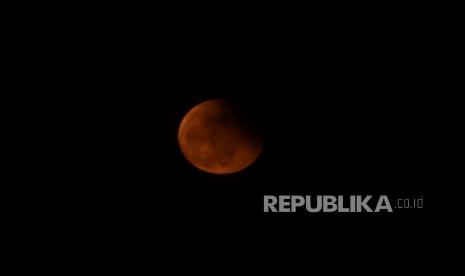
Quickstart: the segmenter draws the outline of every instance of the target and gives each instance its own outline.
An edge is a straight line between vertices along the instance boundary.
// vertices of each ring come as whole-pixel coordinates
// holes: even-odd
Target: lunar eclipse
[[[184,117],[181,122],[178,133],[178,140],[181,151],[187,160],[194,166],[203,171],[214,174],[228,174],[238,172],[250,166],[259,156],[263,148],[263,139],[254,126],[251,119],[235,105],[231,101],[224,99],[213,99],[201,103],[192,108]]]

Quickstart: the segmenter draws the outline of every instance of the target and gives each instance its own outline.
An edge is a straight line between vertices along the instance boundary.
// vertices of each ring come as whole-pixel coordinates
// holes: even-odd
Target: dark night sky
[[[186,24],[172,22],[158,32],[145,28],[119,29],[113,33],[96,31],[92,42],[97,46],[87,49],[82,44],[69,62],[76,65],[77,74],[62,73],[61,83],[73,86],[65,100],[60,98],[60,114],[72,114],[58,118],[63,128],[53,142],[60,146],[57,183],[66,178],[67,186],[51,184],[48,189],[50,218],[61,217],[76,231],[98,237],[117,248],[111,239],[123,237],[121,246],[135,244],[157,247],[159,239],[173,241],[173,246],[162,247],[169,254],[179,254],[170,250],[184,248],[180,254],[196,254],[196,248],[218,249],[238,246],[250,249],[250,254],[263,254],[262,250],[282,252],[286,244],[326,248],[325,254],[331,254],[331,246],[340,245],[347,249],[363,245],[369,248],[368,254],[378,252],[372,240],[385,247],[399,245],[426,246],[421,235],[441,213],[438,207],[441,198],[434,189],[443,176],[440,142],[445,126],[440,118],[444,108],[437,92],[444,88],[444,77],[438,70],[439,57],[431,54],[431,37],[424,32],[403,26],[362,24],[354,25],[325,21],[308,28],[279,28],[279,23],[267,29],[246,27],[247,32],[230,32],[231,26],[208,31]],[[212,98],[230,98],[256,120],[266,140],[262,155],[246,170],[230,175],[213,175],[197,170],[184,159],[177,143],[177,130],[183,115],[196,104]],[[264,194],[285,195],[386,195],[394,197],[424,197],[424,209],[380,214],[311,214],[302,212],[294,214],[263,214],[263,198]],[[73,162],[64,162],[69,156],[73,156]],[[64,208],[55,209],[57,201]]]
[[[232,47],[196,48],[187,53],[175,48],[153,72],[142,73],[147,67],[137,68],[122,80],[114,76],[108,76],[118,80],[117,93],[103,100],[110,99],[105,110],[111,118],[110,132],[117,130],[117,136],[106,146],[110,152],[114,146],[122,150],[113,154],[115,166],[108,166],[109,174],[115,175],[117,196],[129,195],[128,204],[143,211],[141,216],[150,215],[153,210],[169,220],[203,221],[209,223],[235,220],[255,224],[262,220],[271,223],[290,219],[280,214],[273,217],[262,214],[263,194],[297,194],[304,195],[333,194],[385,194],[395,196],[428,196],[427,185],[438,177],[435,167],[435,148],[431,147],[436,135],[435,85],[438,80],[432,77],[419,52],[414,55],[404,48],[395,50],[392,46],[383,44],[372,45],[368,48],[348,43],[343,48],[335,41],[328,49],[325,45],[314,45],[308,49],[299,44],[299,49],[284,48],[276,57],[276,49],[262,49],[261,53]],[[256,119],[265,135],[265,148],[259,159],[248,170],[229,176],[211,175],[198,171],[186,162],[177,145],[176,135],[181,118],[190,108],[203,101],[212,98],[231,98]],[[295,214],[290,216],[293,222],[312,225],[315,218],[325,220],[329,216],[348,223],[354,220],[364,223],[372,217],[364,215],[324,215]],[[405,222],[423,219],[430,210],[426,209],[373,216],[383,224],[401,220]],[[129,87],[138,90],[129,94],[124,92]],[[365,45],[366,40],[359,40],[358,44]]]
[[[160,93],[146,94],[139,99],[143,107],[133,107],[141,121],[136,125],[144,128],[142,140],[136,147],[136,164],[145,163],[137,171],[143,173],[134,185],[141,185],[145,198],[160,193],[161,211],[168,218],[192,221],[199,220],[214,224],[219,221],[240,221],[239,225],[251,223],[260,225],[259,221],[271,223],[289,219],[282,214],[267,216],[262,213],[262,199],[264,194],[299,194],[304,195],[333,194],[366,194],[414,197],[421,196],[427,197],[429,184],[438,176],[435,170],[434,149],[429,146],[434,139],[435,111],[431,107],[433,93],[424,92],[425,87],[418,87],[421,83],[430,81],[426,75],[403,72],[398,63],[379,58],[380,66],[367,68],[363,65],[365,60],[359,52],[357,61],[352,63],[351,70],[340,71],[338,64],[345,63],[337,58],[323,74],[316,69],[328,63],[328,59],[315,59],[304,66],[296,65],[293,60],[249,72],[246,65],[226,62],[224,66],[210,69],[208,65],[199,66],[199,71],[182,74],[160,87]],[[189,165],[181,154],[176,139],[178,125],[183,115],[196,104],[210,98],[230,98],[247,110],[258,122],[265,135],[265,148],[259,159],[248,170],[229,176],[220,176],[203,173]],[[357,221],[363,224],[373,218],[365,215],[321,214],[296,214],[291,216],[294,223],[313,226],[314,220],[326,220],[325,216],[336,217],[335,223]],[[382,224],[423,220],[429,209],[371,216]]]
[[[167,86],[169,97],[161,93],[143,99],[144,106],[141,126],[147,127],[141,144],[137,145],[135,167],[136,172],[142,174],[123,182],[139,187],[133,194],[133,200],[142,212],[140,218],[155,216],[163,222],[165,230],[193,246],[215,246],[216,242],[241,244],[254,241],[266,247],[287,242],[310,246],[341,243],[351,247],[362,244],[376,251],[370,240],[380,241],[380,247],[406,243],[412,246],[422,246],[423,238],[418,234],[428,228],[432,217],[436,216],[431,190],[440,176],[434,147],[430,146],[435,137],[435,123],[431,94],[411,90],[423,76],[415,75],[403,79],[392,75],[400,70],[395,63],[378,69],[337,72],[330,71],[320,76],[311,73],[296,75],[300,67],[288,71],[289,65],[281,65],[245,79],[240,76],[240,67],[236,65],[208,74],[192,74],[190,80]],[[265,148],[258,160],[248,169],[233,175],[213,175],[199,171],[186,162],[178,147],[176,138],[178,125],[185,112],[198,103],[210,98],[229,98],[241,105],[257,120],[265,135]],[[262,210],[264,194],[284,195],[288,194],[307,195],[387,195],[393,197],[424,197],[426,208],[419,210],[407,210],[390,214],[310,214],[306,213],[288,214],[264,214]],[[156,100],[161,105],[151,106]],[[316,241],[308,237],[320,237]],[[148,223],[150,228],[156,224]]]

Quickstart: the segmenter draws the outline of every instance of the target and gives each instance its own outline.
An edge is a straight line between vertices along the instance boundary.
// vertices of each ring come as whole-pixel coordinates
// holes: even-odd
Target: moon
[[[184,117],[181,122],[178,132],[178,140],[181,151],[187,160],[194,166],[203,171],[214,174],[228,174],[240,171],[251,165],[259,156],[263,148],[263,141],[262,137],[245,114],[230,101],[223,99],[213,99],[201,103],[192,108]]]

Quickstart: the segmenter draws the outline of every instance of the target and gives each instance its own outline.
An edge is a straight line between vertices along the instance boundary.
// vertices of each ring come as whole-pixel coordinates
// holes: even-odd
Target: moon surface
[[[260,134],[256,130],[250,120],[230,101],[223,99],[213,99],[201,103],[191,109],[184,117],[181,122],[178,133],[178,141],[182,152],[185,157],[192,165],[201,170],[209,173],[218,174],[228,174],[240,171],[251,165],[257,158],[260,154],[263,148],[263,140]]]

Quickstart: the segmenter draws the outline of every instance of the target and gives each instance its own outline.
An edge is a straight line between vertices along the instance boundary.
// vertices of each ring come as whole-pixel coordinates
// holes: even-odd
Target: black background
[[[432,243],[426,234],[442,214],[439,209],[442,194],[432,188],[442,181],[443,171],[440,155],[445,126],[441,118],[444,113],[444,102],[440,91],[446,83],[441,64],[443,51],[433,25],[412,20],[405,24],[393,19],[375,20],[376,14],[364,20],[347,14],[337,20],[332,17],[302,17],[276,22],[258,20],[252,24],[240,24],[235,21],[220,25],[214,24],[219,19],[193,21],[133,15],[87,25],[66,26],[53,50],[57,57],[47,78],[58,79],[50,90],[67,90],[66,94],[43,96],[55,108],[43,110],[51,120],[38,120],[42,125],[39,134],[50,128],[57,135],[44,137],[55,149],[44,175],[54,171],[48,185],[36,189],[50,198],[44,202],[48,211],[40,211],[40,216],[61,225],[53,231],[85,247],[117,255],[131,252],[142,261],[160,254],[182,262],[206,255],[207,260],[232,260],[223,256],[229,252],[254,264],[287,258],[292,262],[304,265],[308,260],[329,261],[335,256],[344,259],[380,261],[381,265],[411,263]],[[184,159],[177,143],[177,132],[180,121],[189,109],[201,102],[213,98],[225,98],[233,100],[256,120],[266,140],[262,155],[246,170],[230,175],[212,175],[197,170]],[[263,213],[263,195],[388,195],[390,199],[423,197],[424,209],[396,210],[392,213]]]
[[[120,93],[117,104],[108,109],[119,117],[107,114],[118,133],[102,143],[114,156],[114,166],[106,167],[111,180],[102,192],[118,195],[109,201],[125,214],[124,218],[145,231],[164,229],[167,236],[173,235],[184,244],[192,243],[199,247],[231,242],[237,239],[245,244],[257,240],[269,245],[281,242],[293,244],[351,242],[372,245],[372,239],[382,241],[381,247],[393,241],[408,241],[415,246],[424,242],[420,234],[428,228],[429,219],[434,215],[433,200],[428,190],[439,176],[434,145],[436,131],[434,80],[421,61],[404,52],[385,47],[370,51],[364,49],[344,47],[346,54],[322,48],[311,48],[311,58],[307,59],[298,54],[285,60],[273,60],[273,50],[257,60],[255,54],[244,51],[237,52],[227,46],[216,50],[198,48],[192,56],[178,52],[162,65],[167,67],[153,73],[153,80],[142,79],[129,83],[146,92]],[[265,148],[259,159],[248,169],[233,175],[222,176],[208,174],[197,170],[184,159],[177,144],[177,129],[184,114],[196,104],[211,98],[229,98],[247,110],[258,122],[265,136]],[[424,210],[396,210],[392,213],[330,214],[263,214],[263,198],[264,194],[281,195],[388,195],[391,199],[424,197]],[[114,219],[119,222],[122,213],[116,211]],[[400,243],[401,253],[405,245]]]

